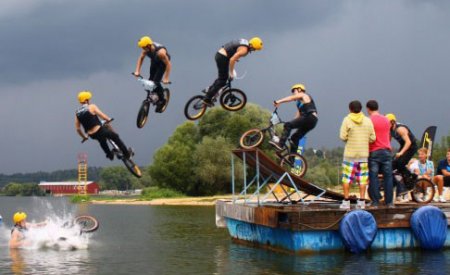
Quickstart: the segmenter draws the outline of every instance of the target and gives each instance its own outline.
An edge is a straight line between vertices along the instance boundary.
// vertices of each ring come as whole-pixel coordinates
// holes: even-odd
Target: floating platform
[[[313,253],[345,250],[345,246],[339,231],[340,222],[349,211],[339,209],[339,204],[327,202],[317,202],[306,205],[284,205],[277,203],[260,205],[242,204],[229,201],[217,201],[216,206],[216,224],[220,227],[226,227],[234,240],[272,249],[288,251],[296,253]],[[406,249],[420,247],[420,241],[414,236],[410,222],[412,213],[424,205],[412,204],[402,204],[392,208],[383,207],[373,208],[368,207],[364,210],[371,213],[375,219],[378,229],[375,238],[370,246],[371,250],[383,249]],[[447,225],[450,221],[450,204],[434,204],[443,211],[447,219]],[[448,229],[444,247],[450,247],[450,232]]]
[[[420,247],[428,249],[450,247],[450,233],[448,226],[450,219],[450,203],[437,203],[432,206],[414,203],[397,204],[394,208],[383,207],[368,207],[364,210],[344,210],[339,208],[341,194],[327,190],[296,176],[280,167],[259,149],[245,150],[233,150],[233,154],[243,160],[244,181],[241,193],[235,193],[236,186],[234,174],[234,159],[232,159],[232,178],[233,200],[221,200],[216,203],[216,226],[227,229],[234,240],[275,250],[281,250],[300,254],[350,250],[357,253],[362,252],[357,246],[364,242],[364,249],[380,250],[395,249],[407,249]],[[248,166],[255,170],[255,176],[248,182],[246,173]],[[282,188],[281,196],[275,192],[275,188]],[[349,248],[354,240],[356,249]],[[305,198],[312,195],[312,199],[306,200]],[[249,190],[256,190],[250,194]]]

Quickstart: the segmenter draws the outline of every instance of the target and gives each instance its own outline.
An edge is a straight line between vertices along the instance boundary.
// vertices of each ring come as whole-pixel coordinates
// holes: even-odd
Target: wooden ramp
[[[233,154],[243,160],[245,159],[245,163],[251,167],[255,169],[259,169],[259,173],[265,177],[275,176],[276,178],[280,178],[287,172],[288,172],[294,183],[299,190],[307,194],[317,196],[321,195],[321,197],[333,200],[344,200],[343,194],[324,189],[297,176],[284,169],[267,156],[264,152],[257,148],[254,149],[237,149],[233,150]],[[290,181],[288,177],[283,177],[280,183],[288,187],[292,187]]]

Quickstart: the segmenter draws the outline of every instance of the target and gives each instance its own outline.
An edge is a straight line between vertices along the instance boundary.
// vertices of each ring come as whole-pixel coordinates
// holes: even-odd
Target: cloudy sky
[[[89,152],[89,166],[120,165],[107,160],[95,140],[82,145],[74,129],[74,112],[78,105],[76,97],[79,89],[93,90],[93,101],[105,112],[115,118],[114,126],[127,145],[135,148],[137,162],[141,165],[149,165],[155,151],[163,144],[177,126],[184,121],[183,106],[188,99],[213,81],[217,73],[213,55],[223,43],[236,38],[248,38],[257,35],[263,39],[265,48],[242,59],[237,66],[238,73],[247,72],[246,77],[235,84],[245,90],[250,101],[271,109],[272,100],[289,94],[289,86],[302,81],[316,101],[319,111],[319,124],[309,135],[308,145],[313,147],[342,145],[338,138],[339,125],[347,112],[348,102],[357,98],[364,103],[369,99],[378,99],[383,113],[393,112],[419,136],[428,125],[438,125],[438,136],[449,134],[450,74],[450,2],[426,0],[319,1],[209,0],[81,0],[75,1],[53,0],[0,0],[0,173],[43,171],[75,168],[77,152]],[[135,43],[141,35],[149,35],[156,41],[166,45],[172,57],[172,100],[165,114],[152,116],[144,129],[137,129],[135,125],[137,111],[145,93],[131,75],[140,52]],[[287,119],[295,114],[294,104],[282,105],[282,116]],[[148,59],[142,69],[148,75]]]

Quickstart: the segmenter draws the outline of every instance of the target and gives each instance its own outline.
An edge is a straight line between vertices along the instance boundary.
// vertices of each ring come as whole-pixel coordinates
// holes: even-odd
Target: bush
[[[89,202],[91,199],[89,195],[75,195],[73,196],[72,196],[70,200],[71,200],[72,203],[78,203]]]
[[[185,196],[181,193],[171,189],[166,188],[152,187],[147,187],[142,190],[141,198],[145,200],[148,200],[160,198],[168,198],[183,197]]]

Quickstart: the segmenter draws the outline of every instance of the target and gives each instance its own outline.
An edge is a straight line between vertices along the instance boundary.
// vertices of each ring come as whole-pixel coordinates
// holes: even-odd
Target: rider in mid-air
[[[127,148],[120,138],[118,134],[113,131],[112,128],[102,124],[99,118],[109,122],[111,118],[102,112],[95,104],[91,104],[90,101],[92,95],[90,91],[81,91],[78,95],[78,99],[81,105],[76,111],[75,124],[76,131],[84,140],[88,139],[88,136],[99,141],[102,150],[106,153],[106,157],[113,161],[114,157],[114,153],[110,149],[107,142],[107,139],[114,141],[123,153],[125,158],[128,159],[132,156],[132,150]],[[84,127],[84,132],[80,129],[80,124]],[[87,137],[85,133],[87,133]]]
[[[215,59],[218,70],[218,77],[215,81],[209,88],[207,92],[204,101],[206,104],[211,105],[212,104],[211,100],[215,95],[222,87],[226,85],[227,80],[232,80],[234,76],[233,74],[234,70],[235,64],[240,58],[246,56],[249,52],[262,50],[263,44],[262,40],[258,37],[254,37],[249,40],[243,39],[233,40],[223,45],[218,51],[215,56]]]
[[[154,41],[148,36],[142,36],[138,42],[138,47],[142,48],[141,56],[139,56],[134,74],[135,76],[139,76],[144,59],[146,56],[150,58],[151,62],[150,71],[150,75],[149,80],[153,81],[157,85],[155,91],[158,95],[159,99],[157,105],[156,112],[161,112],[162,108],[167,103],[164,97],[163,88],[161,85],[161,81],[165,84],[170,83],[169,78],[171,67],[170,56],[165,46]]]
[[[295,153],[297,151],[299,140],[304,137],[307,133],[315,127],[318,121],[317,110],[314,101],[310,95],[306,93],[305,85],[301,84],[296,84],[291,87],[292,95],[278,100],[274,101],[274,106],[279,107],[281,103],[296,101],[297,111],[295,118],[288,122],[284,123],[284,130],[280,139],[279,142],[273,141],[268,142],[275,146],[279,150],[283,150],[287,139],[288,139],[290,134],[293,129],[298,129],[291,137],[292,144],[291,148],[291,152]]]

